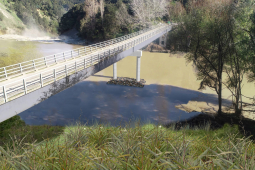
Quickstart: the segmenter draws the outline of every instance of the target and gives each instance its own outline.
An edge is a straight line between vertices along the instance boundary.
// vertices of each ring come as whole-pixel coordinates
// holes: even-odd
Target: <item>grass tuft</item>
[[[115,127],[108,125],[95,123],[91,126],[79,123],[65,127],[49,126],[25,126],[17,130],[18,134],[10,135],[11,139],[8,146],[0,147],[0,166],[3,169],[146,169],[150,170],[167,169],[220,169],[254,169],[255,155],[255,145],[254,141],[240,133],[238,125],[233,125],[226,123],[220,128],[212,130],[210,122],[195,126],[179,126],[177,122],[169,125],[156,125],[149,123],[141,125],[139,120],[135,122],[135,127],[130,127],[130,123],[124,127]],[[46,133],[51,137],[46,139]],[[34,139],[39,139],[38,141],[30,142]],[[14,129],[4,133],[11,133]]]

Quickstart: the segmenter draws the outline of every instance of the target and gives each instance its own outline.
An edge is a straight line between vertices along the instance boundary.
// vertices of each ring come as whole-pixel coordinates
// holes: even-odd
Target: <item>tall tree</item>
[[[233,103],[236,115],[241,118],[243,108],[242,107],[242,83],[244,75],[248,75],[249,81],[254,81],[255,75],[255,58],[255,42],[254,44],[255,31],[254,27],[255,21],[255,6],[252,0],[237,1],[231,0],[224,0],[219,3],[219,1],[197,0],[199,1],[190,1],[186,7],[187,13],[179,16],[179,24],[170,34],[167,46],[173,50],[189,52],[186,57],[189,62],[193,61],[198,69],[198,79],[201,80],[200,90],[206,87],[206,86],[214,89],[218,95],[219,107],[218,113],[221,114],[222,86],[228,87],[233,96]],[[221,75],[226,74],[227,77],[224,81]]]
[[[135,17],[133,21],[134,23],[139,24],[143,26],[147,26],[151,24],[154,21],[168,14],[168,9],[167,9],[169,2],[168,0],[132,0],[130,5]]]
[[[189,14],[185,15],[182,15],[179,21],[178,26],[174,31],[176,37],[180,37],[180,39],[173,39],[177,42],[170,41],[170,45],[172,42],[172,50],[178,50],[188,52],[186,56],[187,61],[189,62],[193,61],[196,66],[198,70],[198,80],[201,80],[200,89],[207,87],[212,88],[217,93],[218,97],[218,106],[219,104],[218,114],[222,114],[222,77],[224,66],[230,54],[229,53],[230,44],[232,43],[232,39],[230,37],[233,22],[232,18],[228,15],[231,10],[230,5],[230,1],[227,0],[220,4],[219,4],[206,0],[198,2],[189,2]]]

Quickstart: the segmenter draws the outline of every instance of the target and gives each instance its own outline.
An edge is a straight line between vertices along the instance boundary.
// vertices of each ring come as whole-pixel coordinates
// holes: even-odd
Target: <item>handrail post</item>
[[[67,66],[66,64],[65,67],[66,77],[68,75]]]
[[[64,54],[63,52],[63,57],[66,62],[66,59]]]
[[[33,59],[33,65],[34,69],[36,69],[35,65],[35,61]]]
[[[90,53],[92,50],[90,45],[90,47]]]
[[[57,63],[56,55],[54,55],[55,63]]]
[[[22,72],[22,68],[21,63],[19,63],[20,69],[21,74]]]
[[[5,66],[4,69],[5,76],[7,79],[7,72]]]
[[[73,55],[71,50],[71,58],[73,58]]]
[[[78,57],[79,55],[79,48],[78,50]]]
[[[75,60],[75,73],[77,73],[77,62]]]
[[[45,58],[44,56],[45,65],[47,66],[46,56]]]
[[[40,76],[41,88],[43,87],[43,80],[42,73],[40,73]]]
[[[85,54],[86,52],[86,45],[84,48]]]
[[[26,82],[24,78],[23,80],[24,92],[26,96],[27,93]]]
[[[5,103],[8,102],[7,94],[6,91],[5,86],[3,86],[3,90]]]
[[[100,60],[100,54],[98,52],[98,63]]]
[[[56,69],[53,70],[54,78],[54,83],[56,80]]]

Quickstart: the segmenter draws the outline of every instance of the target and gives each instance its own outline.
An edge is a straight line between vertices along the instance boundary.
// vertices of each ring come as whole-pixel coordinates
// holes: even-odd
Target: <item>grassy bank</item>
[[[137,120],[135,128],[130,128],[130,123],[125,126],[125,128],[109,126],[96,123],[92,126],[88,126],[78,123],[73,126],[55,128],[48,126],[23,126],[26,128],[13,128],[9,132],[12,136],[16,136],[9,145],[5,149],[0,147],[1,152],[0,165],[3,169],[255,169],[255,142],[240,131],[240,126],[234,123],[235,117],[229,118],[224,122],[220,122],[216,116],[211,122],[210,118],[204,115],[200,115],[185,122],[174,123],[169,125],[156,125],[150,124],[142,125]],[[40,142],[31,142],[37,138]],[[29,138],[23,137],[24,134],[28,134]],[[43,142],[42,137],[46,138]],[[226,121],[232,121],[232,124]],[[35,134],[42,134],[36,136]],[[217,123],[212,121],[218,121]]]

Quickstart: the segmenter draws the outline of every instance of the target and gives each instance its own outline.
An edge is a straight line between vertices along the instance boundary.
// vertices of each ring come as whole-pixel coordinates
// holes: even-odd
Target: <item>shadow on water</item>
[[[95,77],[102,77],[109,78],[113,78],[111,76],[107,76],[99,75],[92,75]]]
[[[181,120],[185,120],[200,114],[199,112],[185,113],[187,112],[175,108],[175,105],[184,104],[200,95],[203,95],[208,97],[212,97],[215,95],[206,94],[196,91],[190,90],[168,85],[159,85],[153,84],[144,86],[144,88],[140,88],[124,86],[108,85],[103,81],[98,82],[84,81],[55,95],[35,106],[19,114],[20,118],[30,125],[40,125],[47,124],[63,126],[73,124],[78,121],[91,125],[97,122],[114,126],[123,126],[130,121],[130,127],[136,126],[131,122],[135,122],[135,120],[140,119],[141,124],[148,123],[161,124],[165,124]]]

